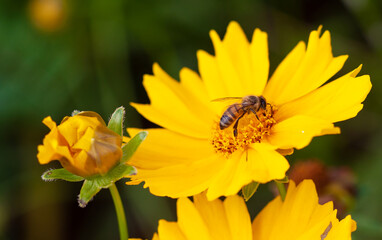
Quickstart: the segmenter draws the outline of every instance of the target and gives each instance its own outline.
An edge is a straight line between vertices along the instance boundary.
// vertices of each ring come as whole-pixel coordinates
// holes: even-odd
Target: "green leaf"
[[[96,181],[89,180],[85,180],[80,191],[79,197],[78,200],[79,206],[83,208],[86,207],[87,203],[101,190],[101,188],[96,182]]]
[[[259,186],[259,183],[257,182],[251,182],[251,183],[247,185],[242,188],[242,193],[245,200],[246,201],[248,201],[253,195],[257,190]]]
[[[108,128],[113,131],[120,135],[122,138],[123,136],[123,123],[125,112],[125,111],[124,107],[121,106],[115,110],[110,119],[108,124]]]
[[[281,179],[274,180],[277,182],[280,183],[288,183],[289,181],[289,180],[288,176],[285,176],[285,178]]]
[[[121,163],[124,163],[128,161],[132,156],[135,152],[139,145],[144,141],[147,136],[148,132],[146,131],[142,131],[137,134],[126,144],[122,147],[123,155],[121,161]]]
[[[84,178],[80,176],[78,176],[70,172],[63,168],[59,169],[52,169],[47,171],[43,173],[42,178],[45,181],[51,181],[59,179],[59,180],[63,180],[71,182],[76,182],[85,180],[84,179]]]

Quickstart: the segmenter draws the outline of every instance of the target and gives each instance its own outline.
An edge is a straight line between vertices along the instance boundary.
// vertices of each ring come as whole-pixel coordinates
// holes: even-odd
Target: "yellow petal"
[[[332,227],[332,219],[336,220],[336,211],[332,211],[331,213],[326,215],[321,219],[317,221],[309,221],[309,223],[305,230],[296,240],[305,240],[318,239],[320,236],[322,240],[325,235],[326,231],[330,230]]]
[[[212,239],[227,240],[231,240],[231,233],[229,227],[225,209],[221,200],[217,199],[212,201],[208,201],[205,194],[203,193],[194,196],[194,204],[198,211],[202,217],[210,233]]]
[[[157,239],[164,240],[187,240],[187,239],[182,232],[179,227],[178,223],[174,222],[168,222],[164,220],[159,220],[158,231]]]
[[[39,145],[38,148],[38,153],[37,157],[39,161],[40,164],[46,164],[53,160],[59,159],[61,155],[57,154],[56,150],[59,144],[59,137],[57,127],[56,129],[54,125],[49,125],[52,126],[51,131],[44,137],[43,141],[43,145]],[[51,120],[49,116],[48,118],[45,118],[43,122],[49,127],[46,122],[45,120]]]
[[[199,71],[207,90],[209,99],[212,100],[220,98],[229,96],[227,88],[222,82],[222,77],[216,60],[213,56],[202,50],[199,50],[197,53]]]
[[[179,227],[185,236],[187,240],[211,240],[208,229],[199,213],[191,201],[187,198],[180,198],[177,202],[177,207],[178,223]]]
[[[88,118],[83,118],[89,120],[92,122],[92,125],[103,126],[107,127],[106,126],[106,124],[103,119],[98,113],[91,111],[82,111],[77,114],[74,116],[81,117],[90,117]],[[64,123],[62,122],[69,119],[66,119],[71,117],[65,117],[61,123]]]
[[[89,128],[87,128],[83,135],[77,140],[72,147],[74,149],[81,149],[89,151],[91,147],[92,143],[92,138],[93,138],[95,133],[95,129]]]
[[[43,122],[44,124],[51,129],[55,128],[56,127],[56,123],[54,122],[50,116],[49,116],[45,118],[44,117]]]
[[[247,155],[248,169],[249,175],[251,176],[251,180],[262,183],[268,182],[272,180],[284,178],[286,172],[289,168],[289,164],[285,157],[278,153],[275,148],[265,143],[256,143],[251,145],[251,147],[247,151],[248,157]]]
[[[200,102],[205,104],[209,102],[210,100],[208,97],[206,88],[201,79],[197,73],[188,68],[182,68],[180,72],[180,82],[181,86],[189,92],[195,99],[195,100],[199,100]]]
[[[75,173],[80,171],[83,172],[88,172],[87,169],[95,169],[97,168],[97,164],[88,157],[87,151],[81,150],[76,156],[75,160],[71,161],[69,161],[72,166],[69,167],[73,168],[76,168],[71,170],[71,172]],[[82,174],[79,176],[83,176]],[[68,167],[70,166],[66,166]],[[94,172],[96,172],[95,170]],[[62,160],[61,161],[62,163]]]
[[[337,225],[332,227],[327,236],[328,237],[324,239],[326,240],[351,240],[351,232],[355,231],[356,229],[356,223],[352,220],[350,215],[348,215],[345,219],[341,220]]]
[[[240,85],[234,87],[242,87],[245,91],[240,93],[243,95],[235,95],[241,92],[230,92],[231,96],[236,96],[240,97],[251,93],[249,87],[247,83],[255,81],[252,74],[250,50],[249,46],[250,46],[246,36],[238,23],[233,21],[228,24],[226,35],[224,36],[222,47],[225,49],[221,49],[219,43],[214,43],[218,41],[213,39],[216,52],[217,60],[220,66],[222,66],[221,70],[223,78],[226,82],[226,86],[231,90],[232,85]],[[226,73],[233,74],[225,78],[224,77]],[[232,68],[229,72],[225,66]],[[235,77],[237,78],[230,78]]]
[[[197,194],[207,189],[215,175],[222,167],[222,162],[219,156],[215,155],[216,156],[211,156],[185,164],[173,165],[153,170],[139,169],[137,175],[131,176],[132,181],[145,181],[144,187],[149,187],[152,194],[159,196],[168,196],[174,198],[189,196]]]
[[[252,226],[253,234],[253,239],[256,240],[272,240],[274,239],[270,238],[271,234],[274,230],[275,226],[275,220],[280,216],[279,213],[283,203],[279,197],[277,197],[267,204],[256,217],[253,222]],[[292,186],[290,183],[288,190],[291,189],[291,186],[294,187],[294,183]]]
[[[269,69],[268,47],[267,34],[258,29],[256,29],[253,34],[252,41],[250,45],[250,49],[252,68],[252,74],[251,78],[247,81],[244,88],[251,91],[246,94],[258,95],[258,96],[262,95],[266,84],[268,79]]]
[[[77,115],[73,117],[68,117],[64,119],[58,127],[59,132],[65,139],[68,143],[71,148],[88,129],[89,128],[95,128],[103,125],[98,119],[97,117],[93,117],[78,115]]]
[[[290,149],[276,149],[277,152],[284,156],[290,155],[294,153],[294,149],[292,148],[288,148]]]
[[[227,159],[222,157],[221,161],[224,166],[219,173],[216,168],[217,176],[211,183],[207,193],[207,197],[210,201],[215,199],[222,195],[227,196],[236,194],[243,186],[251,182],[251,177],[249,174],[247,166],[246,154],[240,151],[236,151]]]
[[[139,168],[148,169],[155,169],[178,164],[190,164],[191,162],[215,155],[215,153],[211,145],[208,140],[202,140],[185,136],[165,129],[157,128],[159,129],[144,129],[149,132],[147,138],[142,143],[129,161],[129,164]],[[130,136],[134,136],[143,129],[135,129],[131,128],[127,130]]]
[[[158,234],[156,233],[154,233],[152,240],[160,240]],[[174,236],[178,238],[173,238],[174,240],[177,239],[184,240],[178,236]]]
[[[318,198],[314,184],[312,181],[305,181],[292,191],[288,190],[287,195],[284,201],[283,206],[280,210],[280,216],[275,223],[279,225],[277,231],[279,231],[278,233],[274,232],[273,236],[281,235],[281,233],[287,236],[298,236],[305,232],[310,222],[312,215],[318,205]],[[286,221],[290,224],[288,227],[281,224],[281,223]],[[326,226],[331,221],[328,218]],[[322,228],[325,229],[325,226]]]
[[[277,179],[281,179],[285,177],[285,173],[289,167],[287,160],[280,154],[276,151],[274,147],[264,143],[260,144],[256,143],[251,145],[251,148],[244,152],[237,151],[231,155],[228,159],[224,159],[224,167],[221,172],[218,173],[216,178],[211,183],[207,193],[207,197],[210,201],[222,195],[227,196],[236,194],[241,188],[252,181],[264,183]]]
[[[300,64],[304,57],[305,53],[305,47],[306,47],[304,42],[299,42],[295,47],[285,58],[279,65],[271,77],[264,90],[263,96],[267,99],[267,101],[273,104],[277,104],[277,95],[281,93],[284,89],[287,81],[285,80],[292,78],[296,70]]]
[[[208,138],[209,132],[210,132],[209,127],[213,120],[212,118],[209,122],[204,121],[205,119],[201,118],[199,114],[196,114],[197,102],[184,99],[180,96],[188,97],[179,90],[180,86],[175,90],[171,87],[165,84],[165,82],[158,79],[158,77],[146,75],[143,83],[151,101],[151,105],[145,104],[132,104],[132,106],[136,108],[139,113],[149,120],[165,128],[187,135],[200,138]],[[191,109],[189,105],[195,105]],[[174,84],[179,84],[174,81]]]
[[[160,81],[175,94],[180,101],[185,104],[190,112],[205,122],[205,123],[210,124],[211,120],[214,116],[212,115],[213,113],[209,107],[210,101],[207,96],[205,87],[203,83],[198,74],[191,70],[187,68],[181,69],[180,74],[180,83],[169,76],[158,64],[153,64],[153,71],[156,79]],[[155,92],[155,86],[154,89]]]
[[[332,221],[336,220],[336,211],[333,211],[333,207],[331,203],[323,205],[318,205],[318,198],[314,184],[311,180],[305,180],[296,187],[293,181],[290,182],[285,200],[282,202],[279,196],[276,198],[265,207],[255,219],[253,223],[253,233],[254,239],[261,240],[279,240],[277,239],[294,240],[296,239],[301,240],[320,239],[321,236]]]
[[[314,136],[321,135],[322,131],[326,129],[333,129],[333,124],[325,120],[320,119],[306,116],[298,115],[277,123],[276,125],[272,127],[272,131],[267,139],[269,143],[282,149],[293,148],[300,149],[308,145]]]
[[[229,56],[228,50],[220,39],[217,33],[214,30],[210,31],[210,36],[214,46],[215,52],[215,57],[218,68],[221,76],[220,83],[221,84],[225,85],[228,95],[224,96],[220,96],[220,98],[225,97],[241,97],[245,94],[244,89],[243,81],[241,80],[239,75],[233,64],[233,59]],[[239,29],[235,29],[236,31]]]
[[[354,117],[362,108],[362,103],[365,99],[371,88],[370,76],[366,75],[354,78],[349,74],[329,83],[307,95],[281,106],[278,111],[277,114],[281,120],[298,114],[310,116],[327,120],[327,121],[334,122],[342,121]]]
[[[191,70],[187,68],[183,68],[180,72],[181,86],[188,91],[181,93],[181,94],[185,100],[184,100],[187,104],[188,108],[193,111],[195,115],[196,115],[201,119],[208,125],[210,125],[213,118],[216,122],[218,120],[220,113],[220,109],[217,110],[214,104],[211,104],[211,100],[208,97],[206,88],[198,74]]]
[[[251,222],[249,214],[243,198],[236,195],[227,198],[224,202],[224,207],[227,217],[232,240],[252,240],[252,233]]]
[[[332,127],[334,128],[324,129],[322,130],[320,135],[325,135],[340,134],[341,132],[341,131],[339,127]]]
[[[44,137],[43,144],[38,146],[38,153],[37,157],[41,165],[42,164],[46,164],[50,162],[50,161],[57,160],[64,158],[70,165],[74,164],[74,160],[71,154],[68,146],[66,141],[61,135],[58,131],[58,128],[57,128],[52,125],[50,126],[53,126],[50,133],[49,133]],[[44,118],[44,123],[46,123],[45,119]]]
[[[348,56],[340,56],[335,58],[332,56],[332,52],[330,40],[330,34],[327,30],[320,38],[320,30],[314,31],[310,34],[308,45],[305,53],[302,49],[293,54],[297,61],[291,64],[290,59],[286,59],[284,64],[280,64],[280,70],[277,69],[271,79],[267,88],[265,96],[268,100],[277,105],[285,103],[298,98],[310,92],[323,84],[341,69]]]

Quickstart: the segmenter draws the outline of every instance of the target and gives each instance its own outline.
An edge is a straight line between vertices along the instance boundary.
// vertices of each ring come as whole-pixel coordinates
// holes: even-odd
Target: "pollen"
[[[250,112],[244,114],[244,115],[239,121],[237,129],[237,137],[234,136],[234,131],[233,127],[234,123],[226,129],[221,130],[219,126],[219,122],[214,122],[212,129],[211,142],[216,152],[221,154],[228,158],[231,154],[238,150],[246,150],[250,144],[256,143],[260,143],[267,135],[270,135],[271,129],[276,122],[274,119],[274,114],[277,110],[275,106],[268,104],[265,110],[261,109],[257,112],[258,120],[254,113]]]

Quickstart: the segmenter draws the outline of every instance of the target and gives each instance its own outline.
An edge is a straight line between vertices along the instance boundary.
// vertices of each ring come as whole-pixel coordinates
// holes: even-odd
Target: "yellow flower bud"
[[[122,158],[122,151],[121,147],[122,141],[122,137],[108,128],[102,118],[96,112],[83,112],[71,117],[65,117],[58,126],[50,117],[46,117],[42,122],[52,130],[45,137],[43,141],[43,145],[39,145],[37,158],[41,164],[46,164],[54,160],[58,160],[65,169],[77,175],[84,177],[100,174],[105,174]]]

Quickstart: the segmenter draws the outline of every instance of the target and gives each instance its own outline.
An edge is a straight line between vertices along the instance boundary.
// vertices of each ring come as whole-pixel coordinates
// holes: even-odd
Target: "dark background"
[[[382,2],[377,0],[265,1],[240,0],[236,1],[200,0],[188,1],[170,0],[164,1],[144,0],[138,1],[116,0],[21,0],[1,0],[0,5],[0,183],[0,239],[118,239],[118,226],[111,197],[108,190],[102,190],[85,209],[78,208],[76,199],[82,184],[63,182],[43,182],[40,177],[46,169],[60,167],[56,162],[41,167],[36,159],[37,149],[48,129],[40,121],[49,114],[57,123],[75,109],[96,111],[107,119],[116,107],[123,105],[128,110],[125,125],[132,127],[152,127],[128,103],[133,102],[148,103],[148,98],[141,84],[143,74],[152,74],[152,63],[157,62],[172,76],[178,79],[178,72],[184,66],[197,70],[196,50],[201,49],[214,53],[208,34],[214,28],[222,37],[230,20],[237,20],[249,38],[256,27],[268,32],[271,68],[271,73],[289,51],[301,40],[307,41],[310,32],[320,25],[331,32],[334,56],[348,54],[349,58],[339,75],[349,72],[362,63],[363,67],[361,74],[370,74],[373,88],[365,103],[365,107],[356,118],[337,124],[342,130],[342,135],[318,137],[306,148],[287,158],[293,163],[311,157],[320,159],[330,166],[349,165],[357,176],[358,194],[355,205],[351,213],[358,224],[358,230],[353,235],[354,239],[382,239],[382,190],[381,186],[382,168],[381,102],[382,50]],[[140,186],[127,186],[121,180],[117,185],[120,190],[127,214],[131,237],[151,238],[156,230],[158,219],[176,220],[175,200],[155,197]],[[248,204],[252,218],[272,197],[267,185],[263,185]]]

